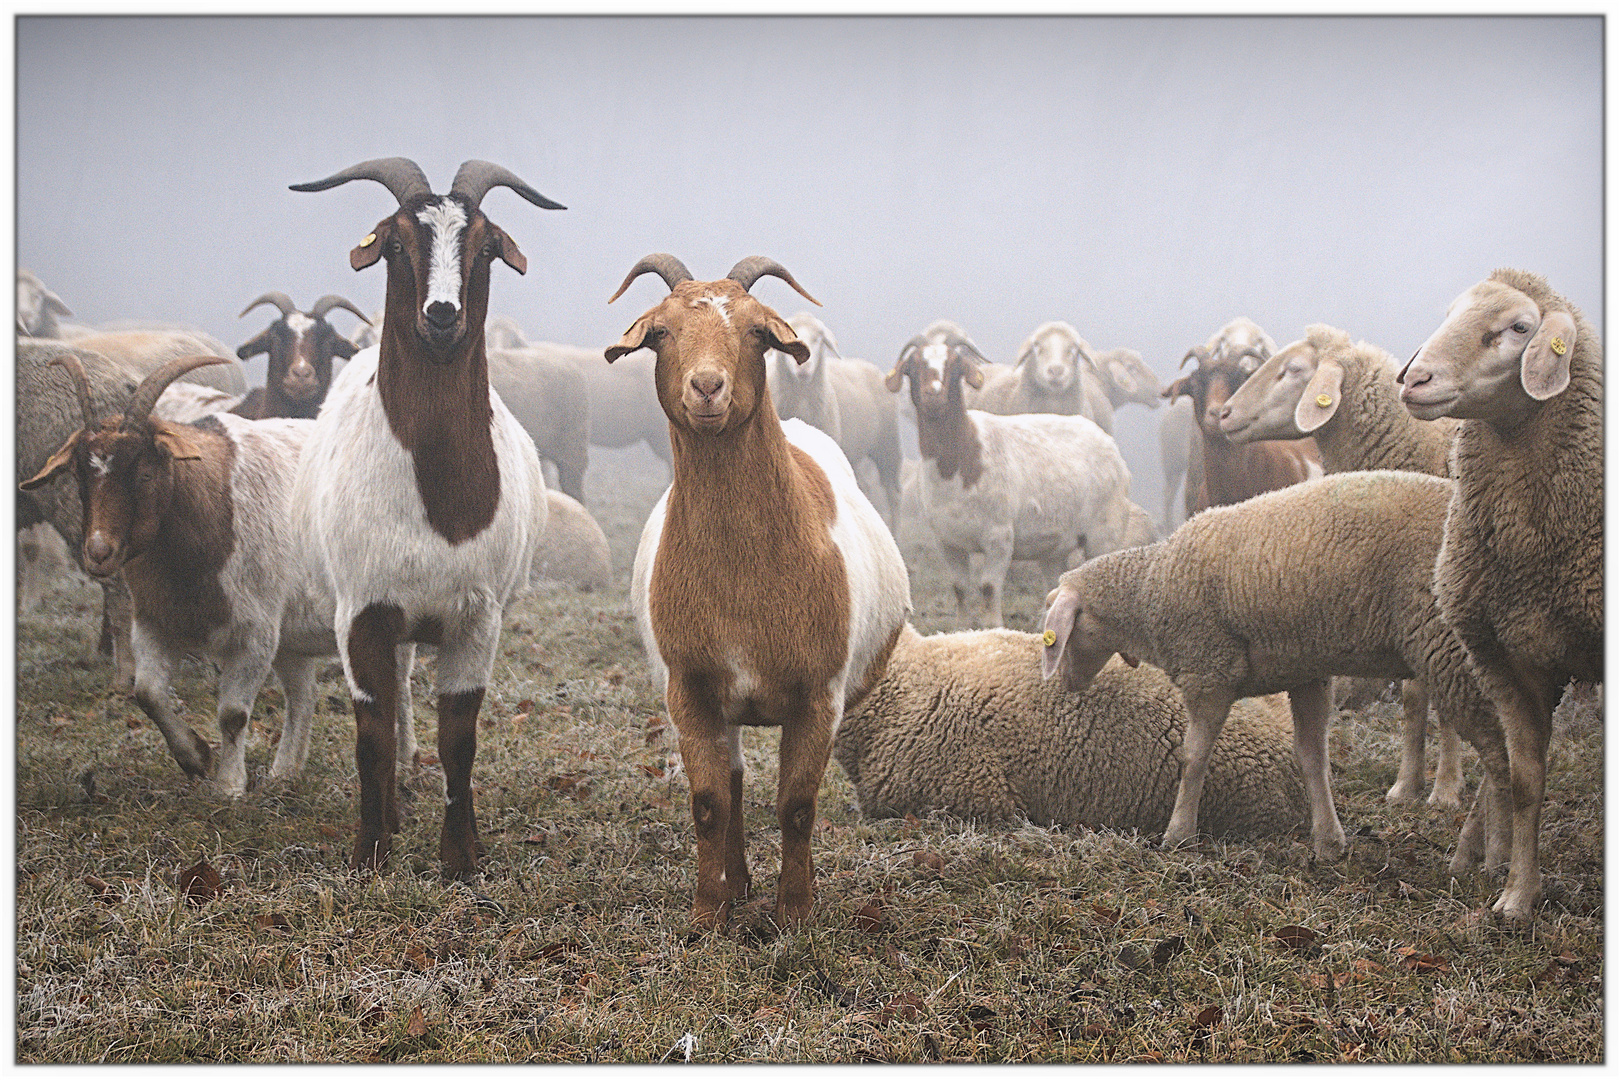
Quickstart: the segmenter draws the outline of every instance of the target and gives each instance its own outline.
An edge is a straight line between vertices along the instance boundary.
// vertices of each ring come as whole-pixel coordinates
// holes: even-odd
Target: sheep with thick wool
[[[1171,815],[1179,767],[1175,757],[1186,723],[1186,708],[1175,684],[1159,669],[1113,661],[1078,695],[1041,679],[1041,639],[1037,635],[997,629],[920,636],[909,624],[901,633],[883,678],[861,704],[847,714],[834,740],[833,756],[852,781],[863,814],[878,817],[943,810],[960,817],[1001,822],[1024,818],[1037,823],[1159,832]],[[1292,752],[1286,703],[1280,696],[1237,701],[1206,778],[1211,810],[1202,823],[1212,833],[1254,836],[1291,830],[1306,812],[1304,789]]]
[[[546,581],[565,583],[583,591],[608,588],[613,581],[610,549],[603,530],[584,506],[563,492],[547,489],[545,493],[546,512],[538,525],[541,530],[541,539],[530,566],[530,584]]]
[[[1084,688],[1115,652],[1159,665],[1184,693],[1190,718],[1181,754],[1184,766],[1175,808],[1163,840],[1168,847],[1185,842],[1197,833],[1199,803],[1212,749],[1233,702],[1242,697],[1287,691],[1293,716],[1295,745],[1311,807],[1313,845],[1318,858],[1336,858],[1347,842],[1333,805],[1327,759],[1328,682],[1335,674],[1423,679],[1438,708],[1479,751],[1490,785],[1505,798],[1508,783],[1507,752],[1500,723],[1469,670],[1462,644],[1440,615],[1426,561],[1437,553],[1452,483],[1441,478],[1391,471],[1335,474],[1261,495],[1234,506],[1211,509],[1191,519],[1164,541],[1103,556],[1063,575],[1048,599],[1043,673],[1049,677],[1061,668],[1071,689]],[[1499,815],[1490,830],[1485,858],[1494,867],[1507,858],[1508,832]],[[1469,866],[1478,853],[1460,843],[1453,869]]]
[[[1462,294],[1401,373],[1403,403],[1419,419],[1461,418],[1451,461],[1456,481],[1433,574],[1441,611],[1466,646],[1468,659],[1503,718],[1512,772],[1511,802],[1476,803],[1464,839],[1476,843],[1480,824],[1513,811],[1512,861],[1504,890],[1493,909],[1512,921],[1529,922],[1540,894],[1539,824],[1553,712],[1568,680],[1599,681],[1603,676],[1603,352],[1601,340],[1579,310],[1535,273],[1503,268]]]

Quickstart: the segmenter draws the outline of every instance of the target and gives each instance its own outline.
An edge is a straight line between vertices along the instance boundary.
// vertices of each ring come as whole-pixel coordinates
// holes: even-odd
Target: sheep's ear
[[[72,317],[73,313],[57,295],[47,289],[44,295],[44,305],[47,310],[52,311],[61,316]]]
[[[164,422],[154,424],[153,442],[173,460],[196,460],[202,458],[202,443],[196,436],[195,430],[188,425],[175,425]]]
[[[649,311],[641,317],[627,330],[618,343],[607,348],[604,353],[606,360],[611,363],[623,355],[643,347],[648,332],[652,325],[653,312]]]
[[[268,352],[270,347],[270,332],[268,328],[249,341],[240,346],[236,351],[237,357],[242,360]]]
[[[358,271],[374,264],[381,257],[383,250],[392,230],[392,218],[380,222],[374,230],[361,240],[359,244],[351,250],[350,257],[352,270]]]
[[[1138,387],[1137,380],[1130,372],[1124,363],[1116,358],[1111,357],[1106,361],[1105,366],[1111,378],[1124,394],[1129,395],[1136,394]]]
[[[801,365],[808,361],[810,354],[809,348],[795,333],[791,326],[775,312],[767,308],[765,312],[763,327],[769,339],[771,347],[790,355]]]
[[[1021,367],[1034,356],[1036,343],[1034,338],[1028,338],[1022,345],[1013,366],[1015,368]]]
[[[1320,361],[1315,373],[1309,381],[1295,409],[1294,420],[1299,430],[1307,435],[1316,431],[1335,415],[1341,400],[1341,388],[1344,371],[1340,364],[1330,359]]]
[[[75,450],[83,435],[82,429],[69,437],[62,447],[49,458],[38,474],[18,484],[21,490],[31,491],[52,480],[71,466]]]
[[[503,230],[486,220],[486,227],[490,229],[499,243],[498,257],[509,266],[521,275],[526,274],[527,263],[526,259],[510,236]]]
[[[1544,401],[1564,391],[1570,382],[1570,357],[1576,341],[1576,328],[1574,320],[1567,312],[1558,311],[1547,314],[1522,354],[1520,367],[1521,383],[1526,392],[1536,401]]]

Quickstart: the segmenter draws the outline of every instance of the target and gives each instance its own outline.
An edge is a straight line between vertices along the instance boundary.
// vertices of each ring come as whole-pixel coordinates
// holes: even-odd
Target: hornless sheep
[[[1003,417],[965,408],[962,384],[981,385],[980,355],[968,339],[947,330],[938,341],[921,334],[905,345],[885,383],[896,394],[909,377],[922,457],[917,484],[922,515],[935,534],[952,575],[959,614],[965,612],[967,596],[974,583],[969,560],[973,551],[985,554],[979,584],[991,625],[1002,625],[1002,589],[1013,559],[1036,559],[1050,578],[1062,573],[1076,549],[1089,557],[1124,547],[1133,524],[1129,471],[1112,439],[1086,417],[1034,413]]]
[[[966,399],[968,408],[997,415],[1041,413],[1070,416],[1083,414],[1106,433],[1111,433],[1112,408],[1094,366],[1091,347],[1068,322],[1050,321],[1039,325],[1024,341],[1012,366],[991,365],[982,371],[982,386],[969,387]]]
[[[944,810],[960,817],[1002,822],[1021,816],[1037,824],[1160,832],[1169,819],[1177,785],[1176,752],[1187,720],[1180,691],[1159,669],[1113,661],[1078,695],[1041,679],[1039,636],[1000,629],[920,636],[908,625],[897,642],[885,674],[865,700],[847,714],[834,739],[833,757],[851,778],[863,814],[876,817]],[[1210,832],[1254,836],[1290,831],[1306,812],[1304,789],[1292,752],[1286,703],[1280,696],[1237,701],[1223,739],[1213,754],[1207,784],[1211,812],[1202,823]]]
[[[17,272],[17,301],[16,316],[17,332],[22,335],[40,338],[61,338],[60,316],[72,317],[73,313],[57,295],[44,285],[40,278],[31,271],[19,268]]]
[[[1475,807],[1475,817],[1512,805],[1512,861],[1504,891],[1492,909],[1517,922],[1529,922],[1540,894],[1539,824],[1553,711],[1568,680],[1599,681],[1603,676],[1603,345],[1583,314],[1538,275],[1504,267],[1463,294],[1401,373],[1402,401],[1420,420],[1448,416],[1461,419],[1451,460],[1456,482],[1433,575],[1441,611],[1465,644],[1470,662],[1503,718],[1512,768],[1512,800]]]
[[[225,344],[212,336],[198,331],[184,330],[127,329],[104,331],[74,339],[73,344],[79,348],[96,352],[129,371],[139,380],[172,360],[193,355],[212,355],[226,358],[226,363],[187,373],[183,380],[211,387],[235,395],[244,395],[247,391],[244,368]]]
[[[1451,482],[1413,473],[1378,471],[1331,475],[1196,515],[1163,542],[1102,557],[1065,574],[1048,599],[1043,675],[1063,667],[1069,687],[1082,689],[1115,651],[1162,667],[1186,697],[1190,720],[1182,752],[1184,770],[1164,844],[1175,847],[1197,833],[1199,802],[1209,756],[1232,702],[1241,697],[1286,691],[1291,699],[1295,744],[1311,806],[1314,851],[1323,860],[1342,855],[1347,842],[1333,806],[1327,757],[1328,681],[1334,674],[1423,679],[1438,707],[1479,750],[1488,784],[1505,795],[1508,783],[1507,752],[1496,715],[1469,673],[1462,644],[1440,616],[1423,556],[1438,551]],[[1506,822],[1495,821],[1485,858],[1494,868],[1508,855]],[[1478,856],[1461,842],[1452,868],[1460,872]]]
[[[530,581],[556,581],[568,584],[582,591],[608,588],[613,581],[610,550],[605,534],[583,505],[562,492],[548,489],[545,493],[547,512],[540,544],[536,551],[530,570]]]
[[[601,367],[596,351],[542,342],[514,348],[487,348],[490,383],[533,441],[540,458],[553,462],[557,470],[557,486],[575,500],[583,501],[583,479],[588,463],[593,417],[583,365],[587,358]]]
[[[293,499],[294,517],[314,575],[330,592],[322,613],[331,619],[354,705],[361,816],[350,867],[382,868],[400,824],[394,775],[399,747],[394,722],[400,650],[416,643],[435,644],[439,757],[444,767],[446,801],[439,851],[445,875],[464,880],[477,876],[476,829],[471,783],[479,713],[497,650],[505,603],[526,580],[542,527],[543,475],[533,443],[490,385],[484,342],[492,263],[497,257],[522,274],[528,263],[513,240],[484,214],[479,205],[493,187],[504,186],[542,208],[562,208],[503,167],[479,160],[464,161],[446,195],[435,194],[417,164],[399,157],[369,160],[294,190],[320,191],[354,180],[375,180],[399,203],[349,254],[356,271],[386,260],[387,282],[379,344],[358,354],[336,378],[300,459]]]
[[[785,268],[762,256],[744,259],[721,281],[697,282],[673,255],[648,255],[630,270],[614,299],[643,273],[657,272],[672,291],[604,352],[610,362],[644,346],[657,352],[658,396],[667,417],[674,458],[672,482],[644,527],[633,570],[632,600],[643,642],[679,736],[698,841],[697,885],[691,920],[702,928],[722,925],[751,884],[744,852],[740,726],[763,725],[782,727],[777,808],[783,858],[775,908],[778,918],[795,925],[809,916],[815,890],[810,848],[819,786],[834,735],[844,714],[877,682],[909,611],[909,577],[893,538],[856,483],[852,468],[832,438],[799,421],[779,422],[768,390],[764,353],[771,347],[805,360],[809,352],[784,319],[747,292],[762,275],[776,276],[810,299]]]
[[[253,419],[285,417],[314,419],[330,387],[335,359],[350,360],[359,349],[326,320],[327,313],[341,307],[368,323],[367,317],[341,295],[322,296],[307,313],[299,312],[287,294],[271,291],[254,300],[239,314],[240,318],[262,304],[273,304],[281,316],[235,352],[240,360],[267,353],[266,385],[254,388],[231,412]]]
[[[1258,440],[1314,438],[1327,474],[1385,468],[1447,477],[1447,460],[1456,420],[1418,421],[1401,404],[1395,377],[1398,365],[1385,351],[1365,342],[1352,344],[1349,335],[1328,325],[1314,324],[1306,328],[1306,337],[1271,355],[1227,401],[1220,413],[1220,429],[1236,445]],[[1420,682],[1408,679],[1401,690],[1405,713],[1401,762],[1396,780],[1385,797],[1393,801],[1419,798],[1424,785],[1424,744],[1429,700]],[[1428,801],[1439,806],[1457,806],[1464,786],[1459,738],[1442,719],[1435,782]]]

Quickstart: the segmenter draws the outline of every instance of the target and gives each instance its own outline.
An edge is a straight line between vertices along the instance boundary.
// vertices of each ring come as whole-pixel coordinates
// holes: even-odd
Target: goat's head
[[[366,161],[320,181],[290,186],[297,191],[319,191],[356,179],[370,179],[385,185],[400,205],[350,252],[351,266],[357,271],[385,258],[388,268],[383,335],[409,332],[434,362],[447,363],[471,330],[481,338],[487,314],[490,265],[498,257],[520,273],[526,272],[526,260],[513,240],[478,209],[482,199],[495,185],[508,187],[533,204],[548,209],[564,209],[500,166],[473,159],[462,164],[447,195],[433,194],[419,166],[404,157]]]
[[[971,341],[954,329],[934,330],[916,336],[902,348],[894,368],[885,378],[885,385],[890,392],[898,394],[905,378],[910,377],[912,399],[919,419],[938,419],[964,410],[963,382],[976,389],[983,387],[984,376],[979,364],[989,363]]]
[[[259,354],[267,354],[267,391],[284,399],[291,406],[312,409],[320,404],[331,384],[334,358],[351,359],[359,349],[324,319],[328,312],[340,307],[354,314],[369,325],[365,315],[346,299],[335,295],[324,296],[306,313],[299,312],[287,294],[271,291],[253,301],[238,316],[244,316],[260,305],[272,303],[282,314],[257,336],[237,349],[237,356],[244,360]]]
[[[1067,322],[1047,322],[1038,327],[1022,345],[1015,366],[1024,368],[1024,378],[1043,394],[1053,396],[1067,394],[1074,390],[1079,381],[1079,365],[1084,362],[1096,370],[1096,362],[1087,344]]]
[[[668,418],[679,428],[713,435],[744,426],[767,399],[765,358],[766,350],[777,349],[804,363],[811,353],[786,320],[748,293],[760,276],[777,276],[813,303],[817,303],[781,265],[759,255],[739,261],[725,280],[695,282],[683,264],[671,254],[653,254],[636,263],[609,302],[617,299],[637,277],[650,272],[659,274],[671,290],[667,297],[636,320],[617,343],[604,351],[609,362],[644,346],[656,353],[655,381],[659,400]]]
[[[200,458],[202,450],[194,427],[153,418],[150,412],[167,385],[194,368],[229,362],[218,356],[189,356],[170,361],[141,381],[122,416],[98,421],[94,415],[88,377],[76,356],[59,355],[51,364],[66,368],[76,387],[84,423],[46,463],[39,473],[19,485],[24,491],[33,490],[71,469],[78,480],[84,516],[84,563],[86,571],[100,579],[111,578],[131,559],[145,552],[156,537],[171,502],[174,489],[173,462]]]
[[[1181,396],[1190,397],[1193,403],[1195,421],[1206,434],[1220,436],[1220,417],[1227,400],[1246,380],[1248,374],[1235,365],[1204,362],[1203,358],[1193,371],[1171,383],[1163,392],[1163,397],[1172,401]]]
[[[1401,398],[1413,415],[1426,421],[1444,416],[1513,423],[1568,387],[1571,376],[1571,359],[1578,339],[1574,314],[1564,310],[1545,310],[1527,294],[1494,275],[1463,293],[1452,303],[1443,322],[1418,349],[1396,378],[1402,385]]]

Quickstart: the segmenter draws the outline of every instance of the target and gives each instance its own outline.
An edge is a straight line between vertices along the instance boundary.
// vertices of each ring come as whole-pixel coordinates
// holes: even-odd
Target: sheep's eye
[[[1527,322],[1521,321],[1515,322],[1512,326],[1513,331],[1518,334],[1525,334],[1529,332],[1530,328]]]

